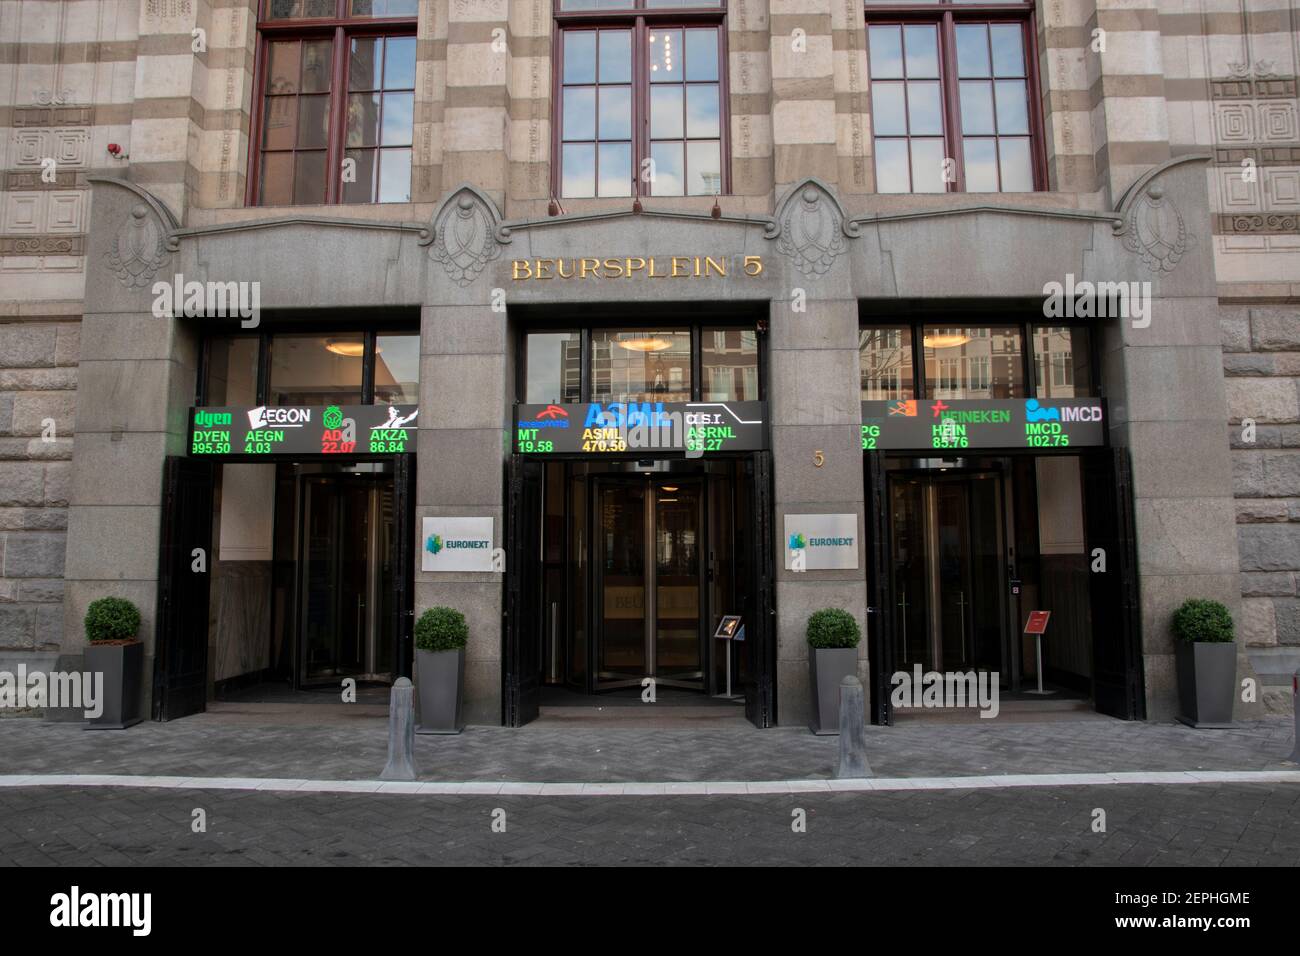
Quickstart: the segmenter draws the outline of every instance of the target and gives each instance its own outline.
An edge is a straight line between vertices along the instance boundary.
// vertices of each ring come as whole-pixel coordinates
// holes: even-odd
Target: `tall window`
[[[261,0],[259,27],[259,94],[254,138],[255,170],[250,179],[249,201],[258,205],[393,202],[410,201],[416,50],[415,32],[418,0]]]
[[[1042,144],[1035,140],[1036,115],[1032,50],[1032,3],[1017,2],[971,5],[960,0],[935,0],[901,9],[893,0],[867,0],[868,50],[877,187],[879,192],[1018,192],[1044,188],[1039,159]]]
[[[714,195],[728,191],[725,103],[723,99],[725,4],[720,0],[556,0],[558,31],[556,110],[556,187],[560,197]]]

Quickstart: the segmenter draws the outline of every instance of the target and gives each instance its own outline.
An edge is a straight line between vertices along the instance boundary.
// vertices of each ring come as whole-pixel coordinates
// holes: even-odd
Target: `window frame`
[[[1033,192],[1049,191],[1049,181],[1037,38],[1036,6],[1032,1],[1008,3],[955,2],[951,0],[935,0],[929,3],[875,3],[865,0],[864,47],[869,58],[870,43],[869,32],[873,24],[937,24],[939,36],[939,79],[944,117],[944,156],[956,160],[956,180],[945,184],[944,193],[891,193],[883,195],[938,195],[967,192],[964,150],[960,115],[960,78],[957,74],[956,25],[960,23],[1013,23],[1021,26],[1025,57]],[[868,62],[868,101],[872,117],[872,158],[878,193],[879,176],[876,164],[878,155],[874,127],[875,106]],[[999,195],[1017,195],[1013,191]]]
[[[209,404],[209,382],[212,360],[211,351],[214,340],[239,338],[252,339],[258,343],[257,360],[256,405],[269,404],[270,390],[272,340],[278,335],[297,334],[325,336],[363,335],[365,350],[362,357],[361,405],[374,405],[374,368],[377,336],[411,336],[419,340],[421,335],[420,324],[397,315],[367,321],[336,325],[295,321],[263,322],[259,330],[215,329],[204,335],[200,345],[199,366],[195,384],[194,404],[201,407]]]
[[[262,206],[257,200],[263,176],[261,144],[266,100],[265,85],[270,43],[276,41],[329,39],[333,42],[328,134],[325,163],[327,172],[325,195],[322,205],[368,205],[364,203],[344,203],[342,199],[341,162],[346,149],[347,86],[349,63],[347,40],[353,37],[406,36],[417,38],[416,71],[416,89],[418,93],[418,17],[353,17],[346,14],[348,0],[335,0],[335,15],[331,17],[293,19],[288,18],[268,19],[267,12],[272,0],[257,0],[256,38],[245,197],[245,207],[286,208],[278,205]],[[412,160],[414,156],[415,134],[412,129]]]
[[[643,41],[649,26],[662,29],[714,26],[718,33],[719,143],[721,162],[721,189],[715,196],[732,195],[729,69],[727,38],[727,3],[723,0],[713,6],[649,8],[644,0],[627,0],[627,7],[617,9],[561,10],[562,0],[552,0],[554,25],[551,52],[552,93],[551,124],[551,197],[555,200],[700,198],[704,195],[654,196],[639,175],[642,162],[650,156],[650,81]],[[563,52],[565,32],[584,28],[629,29],[632,33],[632,191],[627,197],[564,197],[562,160],[563,134]],[[599,189],[599,177],[597,173],[596,193]]]
[[[906,314],[883,314],[860,318],[858,330],[908,328],[912,334],[911,350],[913,374],[911,394],[901,397],[929,402],[927,395],[932,382],[926,374],[924,335],[926,326],[936,326],[945,328],[1014,329],[1020,343],[1020,363],[1025,399],[1041,397],[1036,377],[1036,357],[1034,337],[1043,328],[1066,328],[1087,331],[1084,359],[1073,367],[1085,367],[1089,378],[1088,393],[1078,398],[1106,398],[1100,375],[1101,326],[1088,320],[1046,319],[1014,310],[1008,316],[1003,312],[986,313],[973,310],[964,315],[947,309],[942,311],[923,310]],[[859,350],[858,368],[860,376],[862,354]]]
[[[760,316],[725,314],[702,315],[695,322],[666,322],[635,316],[624,319],[612,317],[580,324],[569,321],[550,322],[545,320],[528,323],[520,328],[514,351],[517,371],[515,403],[527,404],[527,341],[530,334],[563,333],[579,333],[581,345],[581,370],[578,405],[593,402],[593,333],[605,331],[689,331],[691,344],[691,375],[690,402],[703,402],[703,335],[707,332],[722,330],[754,331],[756,336],[757,360],[757,398],[750,401],[766,401],[768,388],[767,343]]]

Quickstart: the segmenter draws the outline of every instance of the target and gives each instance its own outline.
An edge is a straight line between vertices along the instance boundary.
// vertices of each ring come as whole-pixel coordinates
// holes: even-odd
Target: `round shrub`
[[[840,648],[852,648],[858,645],[861,635],[857,620],[845,610],[836,608],[828,608],[817,611],[810,616],[807,628],[807,639],[810,647],[823,649]]]
[[[135,639],[141,623],[141,616],[139,611],[131,601],[115,597],[104,597],[90,603],[84,621],[84,625],[87,638],[90,642],[123,641]]]
[[[455,609],[444,606],[437,606],[424,611],[415,625],[415,645],[417,649],[429,651],[459,650],[465,647],[468,639],[468,629],[464,615]]]
[[[1231,642],[1234,638],[1234,623],[1227,607],[1218,601],[1203,599],[1188,599],[1172,615],[1171,628],[1175,638],[1189,642]]]

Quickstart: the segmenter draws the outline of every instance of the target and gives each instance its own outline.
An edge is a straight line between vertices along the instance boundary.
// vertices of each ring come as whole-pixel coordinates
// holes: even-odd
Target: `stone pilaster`
[[[805,177],[814,176],[829,184],[837,181],[839,174],[833,29],[834,16],[841,6],[837,0],[770,0],[771,24],[772,115],[775,180],[777,193]]]
[[[443,149],[443,178],[445,183],[473,182],[501,206],[504,202],[509,176],[507,144],[510,128],[510,98],[507,80],[510,68],[508,0],[451,0],[447,36],[446,89],[442,131]]]

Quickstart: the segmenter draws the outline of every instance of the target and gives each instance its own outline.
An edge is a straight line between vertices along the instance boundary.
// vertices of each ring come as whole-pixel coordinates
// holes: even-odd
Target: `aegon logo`
[[[1102,422],[1102,410],[1100,406],[1082,406],[1076,407],[1064,406],[1059,409],[1062,421],[1081,421]]]
[[[248,411],[247,415],[252,429],[258,429],[271,425],[277,425],[293,427],[299,427],[311,421],[311,408],[259,406]]]

